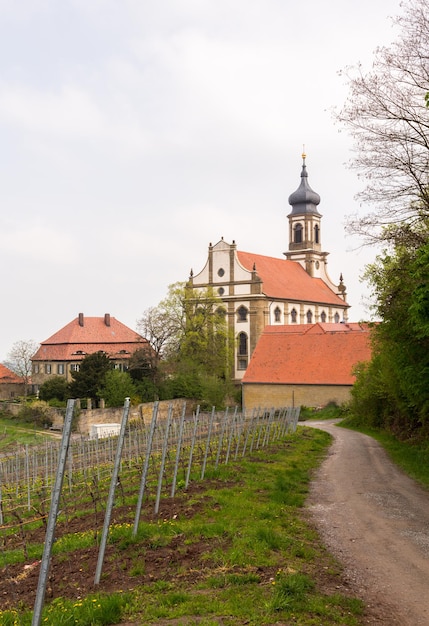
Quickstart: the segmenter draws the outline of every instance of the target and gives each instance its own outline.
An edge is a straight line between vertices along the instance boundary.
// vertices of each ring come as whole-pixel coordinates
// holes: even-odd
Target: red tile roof
[[[42,343],[39,349],[33,357],[33,361],[57,360],[62,361],[77,361],[83,359],[86,355],[99,351],[103,351],[116,359],[127,358],[140,347],[148,347],[148,341],[140,335],[112,317],[86,317],[80,315],[64,327]]]
[[[21,384],[24,382],[23,379],[13,372],[8,368],[0,363],[0,384],[3,383],[3,384],[10,383],[17,383]]]
[[[322,279],[311,277],[300,264],[295,261],[265,256],[241,251],[237,251],[237,256],[240,263],[244,268],[250,271],[256,266],[256,272],[263,282],[263,292],[268,297],[289,300],[315,302],[327,305],[346,306],[348,305],[326,285]]]
[[[311,325],[266,326],[253,353],[248,367],[243,378],[243,383],[300,384],[343,385],[353,385],[355,378],[351,372],[358,362],[367,361],[371,358],[370,329],[368,325],[355,323],[347,324],[318,324]]]

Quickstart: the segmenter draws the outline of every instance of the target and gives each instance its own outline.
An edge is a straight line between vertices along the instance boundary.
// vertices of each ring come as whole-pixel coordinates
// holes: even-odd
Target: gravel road
[[[429,626],[429,493],[405,475],[391,462],[381,446],[371,437],[337,426],[334,421],[307,421],[304,425],[318,428],[332,434],[335,438],[327,456],[311,485],[307,506],[327,548],[345,567],[346,584],[365,601],[368,608],[367,624],[411,626]]]

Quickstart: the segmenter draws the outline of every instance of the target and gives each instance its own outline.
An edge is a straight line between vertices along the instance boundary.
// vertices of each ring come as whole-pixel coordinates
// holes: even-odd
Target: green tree
[[[226,313],[222,300],[216,296],[211,288],[195,290],[187,283],[176,283],[170,286],[167,297],[161,301],[157,309],[150,309],[150,316],[146,313],[146,322],[139,324],[141,329],[153,346],[162,344],[162,361],[159,368],[157,382],[160,397],[164,399],[176,397],[191,397],[207,402],[209,397],[225,396],[231,386],[230,382],[234,344],[234,338],[228,326]],[[148,331],[147,321],[150,317],[151,321],[158,320],[157,328],[162,330],[158,343]],[[219,389],[214,392],[216,385]],[[153,323],[152,330],[156,327]]]
[[[99,390],[99,396],[104,398],[107,407],[116,407],[123,406],[126,397],[130,397],[131,399],[135,399],[137,395],[137,390],[130,375],[126,372],[122,372],[118,370],[110,370],[105,374],[101,388]]]
[[[429,372],[429,280],[427,274],[429,263],[429,237],[426,244],[417,246],[397,244],[393,251],[378,256],[375,262],[367,268],[366,277],[372,287],[376,300],[376,313],[383,321],[374,328],[373,356],[371,363],[357,372],[357,379],[353,392],[353,410],[374,425],[381,425],[397,432],[408,435],[418,429],[427,428],[429,424],[429,390],[427,383]],[[420,230],[414,240],[421,240],[425,233]]]
[[[98,403],[100,398],[99,391],[103,386],[105,377],[107,373],[111,368],[111,363],[107,355],[102,352],[97,352],[84,357],[80,364],[80,369],[72,374],[73,379],[70,384],[70,393],[71,397],[80,398],[89,398]]]
[[[69,385],[65,378],[61,376],[54,376],[45,381],[40,387],[39,392],[39,396],[40,400],[47,401],[54,399],[63,402],[69,398],[70,394]]]

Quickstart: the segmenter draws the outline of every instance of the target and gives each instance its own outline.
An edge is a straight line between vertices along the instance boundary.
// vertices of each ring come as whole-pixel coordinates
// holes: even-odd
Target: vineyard
[[[171,408],[166,419],[159,419],[155,403],[151,424],[131,423],[121,427],[122,436],[94,439],[73,436],[67,449],[58,515],[55,512],[55,555],[68,554],[71,544],[78,542],[79,550],[86,549],[99,552],[94,582],[96,587],[102,575],[103,559],[100,555],[104,536],[99,532],[103,522],[110,541],[125,529],[132,529],[133,538],[139,533],[142,518],[156,520],[166,509],[173,518],[182,510],[193,506],[186,499],[192,485],[194,492],[231,462],[247,457],[280,440],[288,433],[295,431],[300,409],[259,410],[247,415],[235,409],[218,412],[186,414],[185,403],[180,415],[174,416]],[[36,596],[35,575],[43,566],[43,540],[46,546],[57,470],[61,460],[63,441],[49,440],[42,445],[34,446],[26,445],[0,458],[0,503],[3,574],[5,581],[0,589],[4,596],[0,609],[15,605],[21,594],[25,594],[25,602]],[[78,576],[75,570],[70,576],[78,586]]]

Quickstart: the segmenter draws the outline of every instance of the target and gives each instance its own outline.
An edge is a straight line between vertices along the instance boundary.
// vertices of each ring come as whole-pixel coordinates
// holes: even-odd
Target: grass
[[[8,418],[0,418],[0,451],[4,452],[10,448],[16,449],[16,445],[33,445],[38,443],[42,443],[48,438],[52,438],[52,434],[36,428],[32,424],[28,424],[22,421],[18,421]]]
[[[113,624],[126,620],[149,625],[172,620],[175,624],[207,626],[218,624],[259,626],[291,623],[303,626],[336,624],[344,626],[359,626],[363,609],[359,600],[326,590],[336,588],[331,579],[339,581],[339,567],[325,551],[314,529],[307,523],[303,508],[311,475],[324,456],[331,437],[322,431],[302,428],[298,434],[287,436],[283,442],[254,452],[250,457],[220,467],[212,474],[205,490],[192,497],[200,502],[193,515],[172,519],[140,523],[137,537],[132,538],[131,523],[113,524],[109,539],[116,551],[115,558],[119,563],[126,549],[144,554],[146,549],[161,549],[179,536],[182,540],[181,547],[204,544],[205,551],[194,565],[198,575],[189,577],[190,571],[176,564],[169,580],[156,580],[144,586],[135,585],[136,577],[145,569],[144,562],[133,561],[129,569],[130,585],[126,593],[98,594],[73,602],[60,598],[46,604],[42,619],[44,625],[78,624],[91,626]],[[71,558],[76,551],[88,546],[94,539],[93,533],[76,533],[59,539],[55,549]],[[27,626],[31,611],[0,611],[0,623]]]

